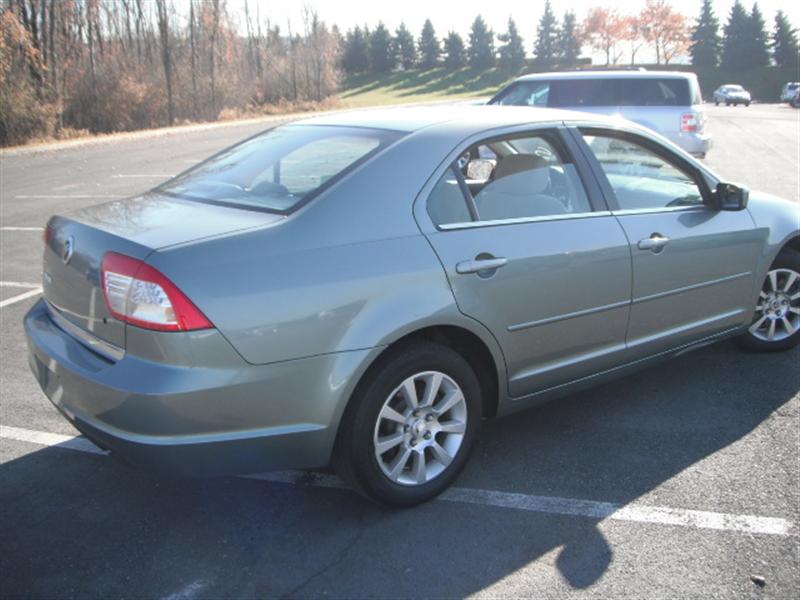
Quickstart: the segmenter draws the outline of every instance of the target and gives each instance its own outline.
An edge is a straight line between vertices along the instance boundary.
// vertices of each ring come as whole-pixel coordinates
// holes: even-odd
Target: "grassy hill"
[[[372,74],[365,74],[354,76],[345,81],[340,97],[347,106],[356,107],[455,99],[464,99],[493,95],[502,86],[518,75],[498,68],[488,70],[465,68],[453,70],[441,67],[423,71],[414,69],[378,75]]]

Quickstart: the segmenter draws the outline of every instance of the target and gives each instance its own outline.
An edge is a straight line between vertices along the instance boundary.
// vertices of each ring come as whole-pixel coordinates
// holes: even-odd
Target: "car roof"
[[[677,71],[643,71],[615,70],[599,71],[586,70],[580,71],[537,73],[528,74],[520,77],[514,81],[531,81],[546,79],[562,79],[566,80],[583,79],[650,79],[657,78],[662,79],[666,78],[677,79],[689,79],[697,77],[694,73]]]
[[[382,108],[354,110],[335,113],[304,119],[294,123],[301,125],[313,125],[372,128],[400,131],[409,133],[433,126],[449,124],[457,124],[460,131],[467,134],[480,132],[499,127],[530,124],[570,121],[589,121],[608,122],[603,117],[586,113],[555,109],[508,106],[469,105],[446,105]]]

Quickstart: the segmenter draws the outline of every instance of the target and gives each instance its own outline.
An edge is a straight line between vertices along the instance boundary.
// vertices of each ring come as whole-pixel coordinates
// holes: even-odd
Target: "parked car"
[[[640,124],[666,137],[691,154],[703,158],[711,147],[711,136],[705,131],[706,113],[696,76],[692,73],[676,72],[652,72],[639,70],[635,71],[582,71],[534,74],[522,76],[497,93],[489,104],[513,106],[564,108],[604,115],[620,116]]]
[[[751,102],[751,94],[740,85],[728,84],[719,87],[713,94],[713,100],[718,107],[720,103],[725,103],[726,106],[743,104],[748,107]]]
[[[356,489],[379,502],[402,507],[428,500],[450,485],[467,460],[483,419],[506,415],[731,336],[753,351],[785,350],[800,342],[800,236],[797,205],[728,183],[667,140],[632,123],[566,111],[464,106],[372,110],[317,117],[272,129],[224,151],[144,195],[52,217],[44,230],[43,297],[24,317],[31,369],[48,398],[79,431],[123,460],[151,469],[187,475],[237,473],[333,465]]]
[[[798,88],[794,93],[793,97],[791,98],[789,102],[792,107],[796,108],[800,108],[800,88]]]
[[[797,96],[798,91],[800,91],[800,82],[788,82],[783,86],[780,97],[781,102],[791,103],[793,99]]]

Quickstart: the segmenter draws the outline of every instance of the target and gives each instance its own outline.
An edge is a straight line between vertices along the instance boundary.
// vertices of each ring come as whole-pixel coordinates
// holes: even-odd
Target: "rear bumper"
[[[703,157],[709,152],[713,145],[711,136],[707,134],[689,133],[681,133],[669,136],[671,141],[693,156]]]
[[[250,365],[241,359],[218,332],[204,332],[205,339],[193,339],[195,356],[215,356],[211,365],[175,365],[139,358],[128,353],[116,363],[100,356],[61,329],[52,321],[43,301],[38,302],[24,318],[30,367],[47,397],[74,426],[94,442],[133,465],[163,473],[188,476],[237,474],[288,468],[313,468],[328,465],[340,416],[358,378],[376,350],[346,352],[264,365]]]

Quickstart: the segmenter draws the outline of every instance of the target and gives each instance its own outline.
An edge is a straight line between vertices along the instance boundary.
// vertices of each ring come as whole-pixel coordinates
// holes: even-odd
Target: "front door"
[[[598,130],[583,130],[583,137],[605,176],[615,203],[612,210],[624,229],[630,243],[633,269],[633,291],[627,339],[629,360],[634,360],[707,338],[745,324],[752,315],[752,291],[754,287],[754,273],[761,242],[748,211],[723,211],[710,207],[708,186],[698,171],[669,150],[638,136]]]

